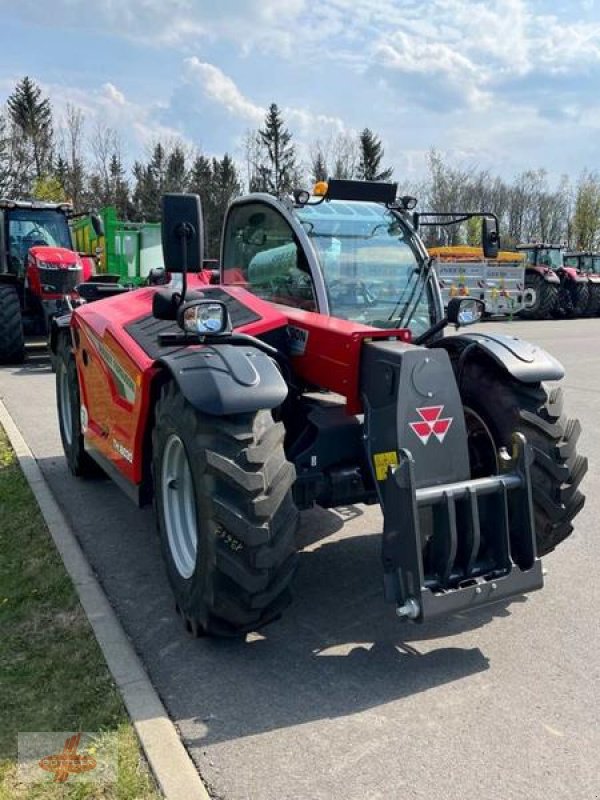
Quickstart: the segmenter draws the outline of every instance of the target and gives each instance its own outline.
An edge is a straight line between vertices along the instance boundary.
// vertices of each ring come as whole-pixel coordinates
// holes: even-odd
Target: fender
[[[72,312],[59,316],[53,317],[51,321],[48,342],[48,346],[53,355],[57,356],[57,350],[59,338],[62,331],[68,331],[71,322]]]
[[[287,398],[288,388],[274,361],[266,354],[251,346],[235,345],[223,343],[179,350],[164,356],[157,362],[170,372],[187,401],[199,411],[216,416],[252,412],[263,409],[272,409],[278,407]]]
[[[551,380],[561,380],[564,376],[564,368],[556,359],[540,347],[514,337],[496,334],[492,335],[474,332],[445,337],[433,343],[431,347],[441,347],[447,350],[449,355],[468,359],[483,354],[491,359],[517,380],[523,383],[534,383]]]
[[[536,273],[542,277],[547,283],[556,284],[560,284],[560,279],[556,273],[551,269],[547,267],[536,265],[526,264],[526,272],[531,271]]]

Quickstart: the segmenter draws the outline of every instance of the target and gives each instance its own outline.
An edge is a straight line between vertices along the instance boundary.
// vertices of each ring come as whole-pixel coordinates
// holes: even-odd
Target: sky
[[[177,0],[0,0],[0,103],[25,73],[37,81],[52,102],[59,121],[68,103],[82,108],[89,133],[98,120],[118,131],[127,163],[145,156],[154,141],[176,137],[212,156],[228,152],[242,162],[244,133],[261,125],[267,105],[276,101],[305,159],[313,141],[370,127],[383,139],[386,163],[394,166],[397,181],[415,182],[425,174],[427,152],[433,147],[461,166],[478,165],[508,179],[526,169],[544,167],[555,180],[564,172],[575,178],[584,168],[600,170],[600,0],[500,0],[481,2],[461,0]]]

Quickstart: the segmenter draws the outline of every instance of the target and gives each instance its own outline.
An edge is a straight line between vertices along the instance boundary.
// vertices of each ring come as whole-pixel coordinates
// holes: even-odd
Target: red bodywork
[[[28,253],[26,275],[28,289],[32,294],[44,299],[60,299],[65,293],[61,291],[50,290],[44,276],[47,275],[52,276],[52,272],[44,265],[49,265],[57,270],[70,273],[70,284],[76,285],[91,278],[92,274],[92,261],[88,259],[82,260],[78,253],[64,248],[39,245],[31,248]]]
[[[153,384],[161,368],[125,330],[125,326],[149,315],[152,307],[152,297],[159,287],[147,287],[81,306],[73,313],[72,326],[76,345],[75,352],[81,390],[82,422],[86,441],[114,466],[131,485],[139,486],[143,479],[144,447],[152,420]],[[362,324],[268,303],[238,286],[212,287],[205,284],[211,278],[202,274],[189,277],[188,288],[209,292],[213,289],[225,291],[261,318],[240,327],[236,331],[256,336],[278,329],[287,329],[290,356],[296,375],[308,384],[333,391],[346,397],[348,414],[361,412],[359,390],[360,351],[363,340],[392,339],[409,342],[411,338],[410,330],[372,328]]]

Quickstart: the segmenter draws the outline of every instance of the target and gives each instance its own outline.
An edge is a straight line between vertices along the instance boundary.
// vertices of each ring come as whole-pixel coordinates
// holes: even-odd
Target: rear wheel
[[[82,414],[78,379],[75,359],[72,353],[70,339],[67,335],[62,334],[58,342],[55,360],[56,368],[56,392],[60,434],[65,455],[69,468],[72,474],[79,477],[93,477],[101,474],[101,469],[85,451],[83,434],[81,422]]]
[[[18,364],[23,362],[25,357],[25,349],[22,319],[19,297],[16,290],[13,286],[0,286],[0,364]]]
[[[502,446],[510,448],[513,431],[523,432],[535,455],[531,470],[538,555],[542,556],[550,552],[572,532],[574,518],[584,505],[584,497],[579,490],[579,485],[587,470],[587,459],[577,454],[576,446],[580,433],[579,420],[567,419],[563,412],[562,389],[554,389],[548,394],[541,384],[521,384],[489,363],[474,361],[465,366],[461,386],[469,443],[472,477],[481,477],[496,471],[496,450]]]
[[[586,316],[596,316],[600,310],[600,284],[590,284],[589,289],[589,299],[586,311]]]
[[[526,273],[525,290],[529,290],[534,296],[533,302],[527,307],[521,310],[520,317],[527,319],[548,319],[556,308],[558,297],[558,288],[556,284],[548,283],[539,273]]]
[[[284,429],[282,423],[275,423],[269,411],[218,417],[201,414],[188,403],[173,382],[164,387],[156,409],[156,423],[153,435],[153,472],[156,518],[167,572],[179,609],[191,633],[221,636],[242,635],[273,620],[290,601],[289,586],[296,564],[295,533],[298,514],[292,498],[291,487],[295,477],[293,466],[286,460],[283,448]]]
[[[583,282],[577,283],[573,282],[569,282],[565,288],[565,294],[568,296],[569,302],[565,304],[565,314],[569,317],[580,317],[585,315],[589,301],[589,286],[587,282]]]

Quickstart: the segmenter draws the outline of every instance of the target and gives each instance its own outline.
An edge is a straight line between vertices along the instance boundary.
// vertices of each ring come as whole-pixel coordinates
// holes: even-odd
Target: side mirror
[[[500,240],[497,221],[495,218],[488,217],[484,217],[482,221],[482,243],[483,253],[485,258],[493,259],[497,258],[500,247]]]
[[[204,245],[202,210],[200,196],[192,194],[164,194],[161,201],[162,213],[162,245],[165,268],[171,273],[199,272],[202,268]]]
[[[186,333],[201,336],[217,336],[231,334],[232,328],[227,309],[223,302],[209,300],[198,300],[182,305],[178,312],[177,319],[179,327]]]
[[[485,303],[475,298],[464,297],[460,298],[454,298],[450,299],[447,307],[446,316],[449,324],[453,324],[457,327],[464,327],[479,322],[482,318],[485,311]]]
[[[104,236],[104,226],[102,218],[97,214],[93,213],[90,217],[90,221],[95,234],[97,238]]]

